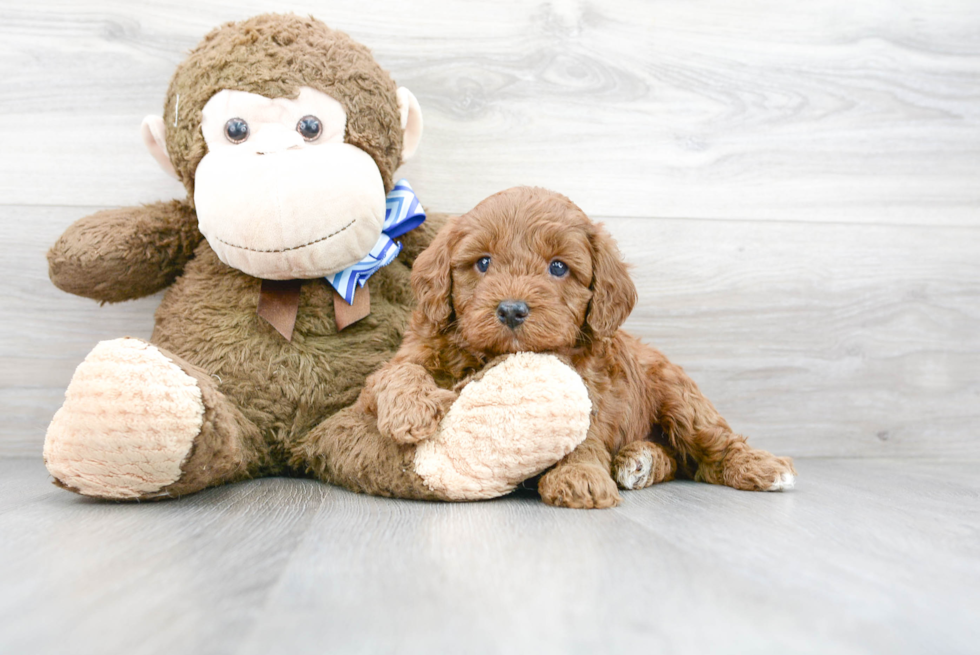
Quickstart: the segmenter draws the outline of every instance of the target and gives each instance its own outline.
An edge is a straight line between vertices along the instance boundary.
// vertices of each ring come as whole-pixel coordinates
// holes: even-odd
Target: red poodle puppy
[[[538,490],[546,504],[577,508],[607,508],[621,502],[617,487],[636,490],[680,475],[745,490],[779,490],[793,486],[796,474],[790,459],[749,447],[744,436],[736,434],[680,367],[669,362],[663,354],[619,329],[635,305],[637,293],[613,239],[566,197],[543,189],[518,187],[490,196],[467,214],[451,220],[412,266],[412,284],[418,302],[400,352],[370,378],[360,400],[361,408],[375,415],[380,433],[402,443],[414,443],[434,434],[443,416],[456,397],[455,384],[477,373],[494,357],[522,351],[555,353],[571,364],[583,378],[593,404],[591,424],[586,441],[539,479]]]

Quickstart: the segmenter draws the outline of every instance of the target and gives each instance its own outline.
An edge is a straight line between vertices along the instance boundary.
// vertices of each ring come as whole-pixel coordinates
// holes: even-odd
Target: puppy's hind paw
[[[660,446],[651,442],[642,441],[631,443],[623,447],[616,456],[612,466],[613,475],[620,488],[631,490],[641,489],[651,485],[673,479],[676,472],[676,461]]]
[[[793,488],[796,478],[796,472],[789,457],[778,457],[766,451],[752,448],[742,443],[731,448],[725,457],[722,472],[722,480],[725,485],[738,489],[754,491],[780,491]]]
[[[768,491],[779,491],[791,489],[795,486],[796,477],[794,473],[787,471],[783,471],[767,490]]]

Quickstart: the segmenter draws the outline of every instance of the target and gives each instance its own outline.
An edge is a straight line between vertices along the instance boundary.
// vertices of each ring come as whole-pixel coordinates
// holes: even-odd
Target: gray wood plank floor
[[[364,497],[307,480],[268,479],[217,489],[176,501],[143,505],[94,502],[54,488],[40,463],[32,459],[0,459],[0,652],[7,653],[402,653],[585,653],[618,652],[693,653],[976,653],[980,635],[980,486],[975,463],[816,459],[800,461],[801,485],[791,493],[755,494],[688,482],[674,482],[626,494],[623,506],[609,511],[555,510],[526,495],[473,504],[429,504]]]

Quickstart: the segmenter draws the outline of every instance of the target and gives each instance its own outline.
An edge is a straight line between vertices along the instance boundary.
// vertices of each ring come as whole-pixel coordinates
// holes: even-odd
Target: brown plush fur
[[[468,214],[452,220],[415,262],[411,280],[419,303],[397,356],[369,379],[358,403],[363,412],[377,417],[377,428],[395,443],[410,444],[433,434],[453,398],[453,385],[482,368],[494,356],[521,351],[554,352],[570,361],[586,383],[593,403],[592,422],[587,440],[539,480],[539,492],[546,503],[570,507],[610,507],[621,501],[613,475],[622,480],[635,470],[640,476],[630,488],[637,488],[672,478],[679,471],[702,481],[749,490],[767,490],[793,471],[791,460],[750,448],[743,437],[734,433],[685,372],[660,353],[619,329],[636,303],[636,291],[611,237],[566,197],[540,189],[516,188],[489,197]],[[497,305],[506,300],[523,300],[531,309],[525,321],[514,329],[497,319]],[[567,264],[570,272],[560,278],[549,273],[550,262],[557,259]],[[647,440],[658,423],[666,437],[661,444]],[[476,262],[489,255],[488,271],[479,272]]]
[[[182,467],[183,477],[155,497],[190,493],[212,485],[251,476],[319,471],[305,462],[310,431],[326,418],[355,401],[367,375],[396,352],[413,303],[409,278],[411,262],[431,240],[446,217],[436,215],[400,239],[405,247],[396,261],[370,277],[371,315],[341,332],[336,331],[331,288],[323,279],[304,281],[293,339],[288,342],[255,313],[261,281],[221,263],[199,232],[192,201],[196,166],[207,150],[200,128],[201,108],[214,93],[227,88],[276,97],[294,97],[302,84],[326,92],[338,99],[348,112],[347,141],[371,154],[380,169],[387,191],[400,160],[402,139],[395,84],[364,47],[312,18],[268,15],[226,25],[213,31],[176,70],[166,103],[167,143],[170,157],[188,191],[188,200],[104,211],[82,219],[67,230],[48,253],[51,280],[62,290],[106,302],[116,302],[144,296],[169,287],[157,312],[151,342],[199,382],[205,405],[204,427]],[[421,483],[409,475],[408,486],[417,485],[416,496],[427,493]]]
[[[48,253],[49,269],[51,280],[64,291],[106,302],[120,302],[152,294],[170,285],[181,273],[203,238],[198,229],[196,214],[187,204],[179,201],[169,201],[144,206],[105,210],[79,220],[67,229]]]
[[[370,154],[381,172],[386,192],[391,190],[393,174],[401,162],[402,130],[394,80],[377,63],[368,49],[344,33],[331,29],[316,19],[291,15],[266,14],[219,27],[209,33],[178,67],[171,82],[164,111],[164,122],[168,126],[167,145],[171,160],[191,199],[194,194],[194,172],[207,150],[200,131],[201,110],[214,93],[224,89],[248,92],[272,98],[296,98],[302,85],[328,94],[340,102],[348,116],[346,141]]]

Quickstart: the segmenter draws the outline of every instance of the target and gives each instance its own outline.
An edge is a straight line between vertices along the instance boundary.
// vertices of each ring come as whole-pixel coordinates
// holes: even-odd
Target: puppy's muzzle
[[[521,324],[525,321],[530,311],[528,305],[524,301],[508,300],[504,300],[498,304],[496,315],[499,321],[512,329],[516,329]]]

